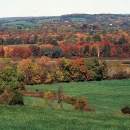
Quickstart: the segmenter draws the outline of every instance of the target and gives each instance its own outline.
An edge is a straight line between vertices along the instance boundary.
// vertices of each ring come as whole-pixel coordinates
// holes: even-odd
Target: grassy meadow
[[[13,21],[6,23],[2,24],[2,26],[14,26],[18,27],[19,26],[20,27],[25,26],[29,27],[36,26],[41,26],[41,24],[38,24],[25,21]]]
[[[40,91],[44,91],[51,90],[56,91],[59,85],[63,86],[63,90],[67,95],[72,96],[79,97],[84,96],[87,100],[89,105],[95,108],[95,111],[87,111],[89,112],[82,111],[78,111],[74,110],[73,106],[69,105],[70,104],[63,103],[63,108],[65,109],[59,110],[57,108],[57,104],[55,101],[54,104],[53,109],[49,108],[48,107],[43,99],[36,98],[32,97],[24,97],[25,106],[14,106],[0,105],[1,110],[0,113],[0,130],[6,130],[4,129],[13,130],[50,130],[74,130],[72,129],[79,130],[130,130],[130,115],[123,115],[120,109],[126,105],[130,105],[130,80],[107,80],[105,81],[82,82],[62,83],[54,84],[46,85],[48,84],[38,85],[27,85],[25,89],[34,91],[37,89]]]
[[[77,17],[78,18],[71,18],[72,21],[75,22],[85,21],[86,19],[85,18],[81,18]]]

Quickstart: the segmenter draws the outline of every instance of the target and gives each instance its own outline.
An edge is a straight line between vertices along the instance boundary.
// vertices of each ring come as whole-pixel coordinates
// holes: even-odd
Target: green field
[[[130,115],[123,115],[121,112],[121,108],[126,105],[130,105],[130,80],[109,80],[107,81],[82,82],[81,82],[64,83],[47,85],[37,85],[31,86],[29,85],[25,87],[29,90],[34,90],[34,92],[37,88],[39,91],[43,91],[52,90],[56,91],[58,86],[61,85],[63,86],[63,91],[68,95],[77,97],[84,96],[87,100],[90,106],[93,106],[95,109],[95,111],[88,112],[80,111],[75,111],[72,106],[64,103],[63,105],[64,109],[62,110],[57,110],[56,105],[57,107],[56,101],[54,104],[54,109],[48,108],[45,103],[43,99],[34,98],[30,97],[24,97],[25,105],[26,106],[11,106],[1,105],[0,118],[0,130],[6,130],[4,129],[13,130],[49,130],[130,130]]]
[[[13,21],[6,23],[2,24],[2,26],[13,26],[20,27],[24,26],[28,27],[37,26],[41,26],[41,24],[38,24],[25,21]]]
[[[59,21],[60,19],[60,17],[55,17],[53,18],[47,18],[40,20],[37,21],[41,23],[44,22],[55,21]]]
[[[76,17],[78,18],[72,18],[70,19],[74,22],[78,22],[86,20],[86,18],[82,18]]]

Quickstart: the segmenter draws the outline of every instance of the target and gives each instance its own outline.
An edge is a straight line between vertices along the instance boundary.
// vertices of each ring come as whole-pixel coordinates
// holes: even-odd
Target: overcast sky
[[[130,0],[0,0],[0,17],[8,17],[27,16],[57,16],[65,14],[80,13],[93,14],[103,13],[107,13],[126,14],[130,14]]]

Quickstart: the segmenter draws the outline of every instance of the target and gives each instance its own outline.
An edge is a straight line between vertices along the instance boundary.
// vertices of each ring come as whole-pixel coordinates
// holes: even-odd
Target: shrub
[[[51,91],[47,91],[44,96],[45,102],[50,108],[53,108],[53,104],[56,98],[56,93]]]
[[[67,96],[65,95],[67,94],[63,93],[61,95],[61,99],[64,101],[66,101]]]
[[[127,79],[129,77],[126,71],[123,72],[122,71],[118,72],[118,73],[113,75],[113,79]]]
[[[47,91],[44,96],[45,99],[53,100],[56,99],[56,93],[51,91]]]
[[[75,105],[76,103],[76,98],[72,96],[67,96],[65,102],[69,104]]]
[[[2,99],[3,98],[6,104],[11,105],[24,105],[23,96],[23,94],[19,91],[21,90],[16,89],[18,90],[8,89],[7,91],[6,89],[2,95]]]
[[[126,114],[130,114],[130,108],[127,104],[125,107],[121,108],[122,113]]]
[[[77,99],[75,107],[76,110],[87,110],[89,107],[85,98],[81,97]]]

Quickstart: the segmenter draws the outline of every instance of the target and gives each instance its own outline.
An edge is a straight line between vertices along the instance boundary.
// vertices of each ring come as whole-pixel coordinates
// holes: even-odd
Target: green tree
[[[64,53],[62,49],[58,47],[54,47],[53,49],[52,47],[51,57],[54,58],[59,58],[64,56]]]
[[[4,90],[13,89],[13,90],[20,89],[25,89],[24,86],[25,86],[24,83],[24,75],[22,73],[11,67],[6,67],[8,68],[4,68],[2,72],[0,74],[0,78],[1,76],[0,81],[0,86],[2,90],[3,88],[3,92]]]
[[[19,104],[17,105],[22,105],[24,104],[23,97],[22,92],[21,94],[21,89],[25,89],[24,78],[23,74],[21,72],[15,71],[17,70],[11,67],[8,68],[4,68],[2,72],[0,74],[0,89],[3,90],[4,94],[3,92],[2,97],[3,98],[6,104],[10,105],[14,105]]]
[[[90,54],[89,53],[89,46],[87,45],[86,47],[85,45],[84,52],[82,52],[86,55]]]
[[[38,40],[38,36],[35,34],[33,39],[33,43],[36,44]]]
[[[125,41],[125,37],[123,33],[120,38],[118,40],[118,44],[123,44],[127,41]]]
[[[95,46],[94,46],[91,51],[91,56],[94,56],[94,58],[97,54],[97,50]]]
[[[89,58],[91,59],[86,59],[85,64],[88,69],[88,73],[90,77],[89,80],[102,80],[103,79],[103,75],[104,77],[106,72],[105,68],[106,70],[105,63],[103,63],[97,59],[95,58]]]
[[[101,41],[101,38],[99,34],[95,34],[93,37],[93,40],[94,42]]]
[[[106,57],[110,57],[110,49],[111,49],[109,44],[106,44],[104,47],[104,51],[103,49],[104,53],[105,58]]]

